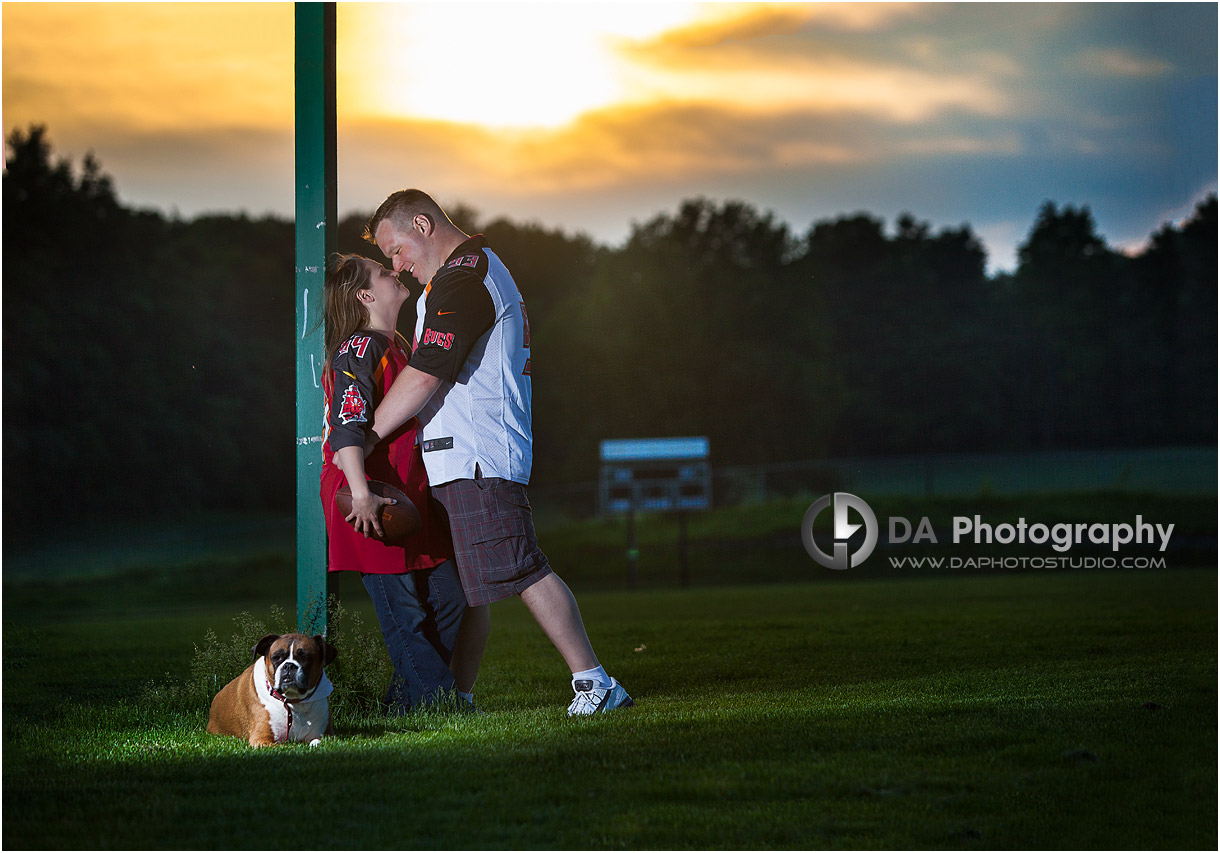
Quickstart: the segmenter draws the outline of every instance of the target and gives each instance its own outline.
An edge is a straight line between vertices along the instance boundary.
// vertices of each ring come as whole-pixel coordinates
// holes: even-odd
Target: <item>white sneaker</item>
[[[573,680],[572,684],[575,696],[568,709],[568,716],[589,715],[608,712],[620,707],[627,707],[633,705],[633,700],[616,680],[611,677],[611,685],[607,688],[594,687],[593,680]]]

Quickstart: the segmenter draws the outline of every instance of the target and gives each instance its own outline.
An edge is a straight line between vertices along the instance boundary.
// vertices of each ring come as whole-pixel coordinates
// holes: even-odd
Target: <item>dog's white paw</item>
[[[311,740],[309,744],[310,748],[320,746],[321,742],[320,738],[316,738]]]

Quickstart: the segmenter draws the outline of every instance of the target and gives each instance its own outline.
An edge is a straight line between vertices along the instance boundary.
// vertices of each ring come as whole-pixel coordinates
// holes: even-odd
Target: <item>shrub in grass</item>
[[[233,617],[233,630],[224,638],[209,628],[200,642],[195,644],[189,675],[185,681],[168,673],[161,679],[146,685],[139,704],[151,713],[161,714],[208,708],[214,695],[253,661],[253,648],[260,638],[270,633],[283,634],[296,630],[281,607],[272,604],[265,620],[244,610]],[[335,687],[331,700],[332,716],[337,720],[360,721],[377,715],[392,670],[378,625],[367,625],[361,613],[347,609],[333,593],[329,598],[327,640],[339,651],[336,659],[326,670]]]
[[[253,661],[253,648],[260,638],[269,633],[287,633],[291,631],[283,608],[273,604],[270,609],[270,621],[260,620],[244,610],[233,617],[234,629],[223,641],[214,630],[208,629],[201,644],[195,644],[191,665],[191,683],[188,691],[195,701],[206,702]]]
[[[344,720],[358,720],[379,715],[381,701],[389,684],[392,668],[378,624],[366,625],[362,613],[345,608],[339,598],[332,594],[328,603],[328,623],[327,640],[339,651],[337,656],[326,672],[336,687],[331,702],[332,716],[337,723]]]

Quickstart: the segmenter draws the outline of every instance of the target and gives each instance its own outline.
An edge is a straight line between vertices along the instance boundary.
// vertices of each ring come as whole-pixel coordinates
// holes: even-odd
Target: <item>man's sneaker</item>
[[[595,688],[593,680],[573,680],[572,684],[575,696],[568,709],[568,716],[589,715],[608,712],[617,708],[631,706],[634,702],[622,686],[612,677],[610,688]]]

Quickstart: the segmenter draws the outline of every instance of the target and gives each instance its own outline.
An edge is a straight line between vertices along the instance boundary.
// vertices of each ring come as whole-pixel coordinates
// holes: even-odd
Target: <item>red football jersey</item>
[[[442,519],[432,507],[423,460],[416,439],[418,422],[413,418],[380,443],[365,460],[366,478],[389,483],[407,494],[421,514],[422,526],[403,546],[388,545],[356,532],[336,505],[335,496],[347,480],[333,458],[336,450],[346,446],[363,446],[377,405],[401,370],[408,364],[409,356],[400,335],[393,342],[377,332],[360,331],[342,345],[332,363],[332,370],[322,377],[325,405],[321,494],[328,536],[328,571],[358,571],[366,573],[390,574],[433,567],[453,556],[451,539]]]

